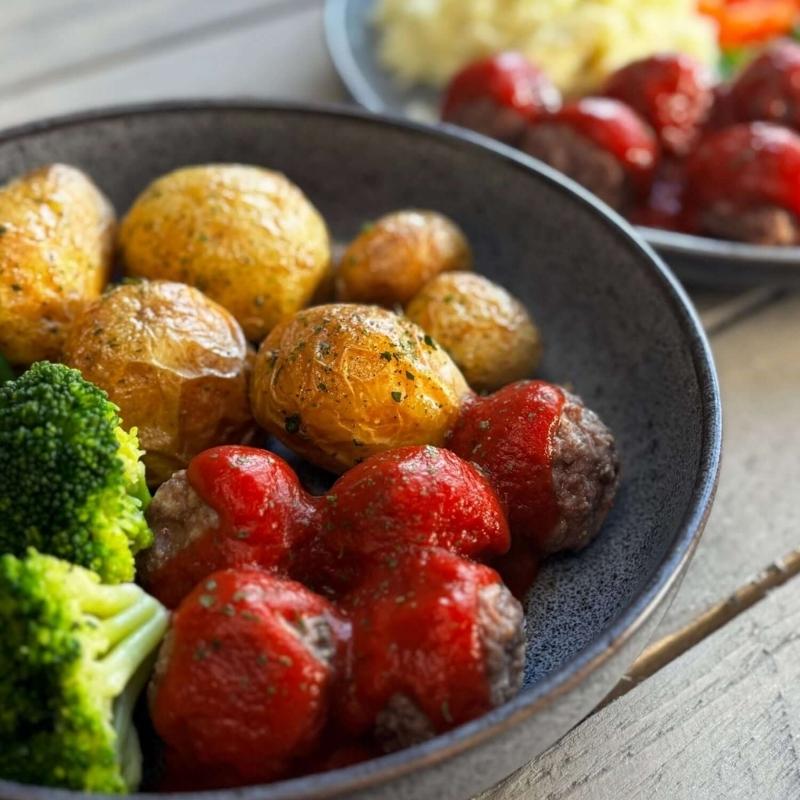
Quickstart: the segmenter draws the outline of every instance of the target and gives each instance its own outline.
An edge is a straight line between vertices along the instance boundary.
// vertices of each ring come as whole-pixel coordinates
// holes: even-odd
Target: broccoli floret
[[[29,546],[93,570],[107,583],[133,580],[135,569],[133,554],[152,543],[152,536],[143,515],[150,498],[135,429],[125,432],[120,426],[119,410],[102,390],[83,379],[78,371],[59,365],[40,361],[17,379],[0,385],[0,551],[22,556]]]
[[[0,778],[22,782],[94,792],[119,793],[136,789],[141,775],[141,754],[131,716],[138,695],[150,671],[155,653],[168,625],[168,611],[136,584],[103,585],[95,573],[31,549],[22,559],[8,554],[0,557],[0,629],[4,632],[0,653]]]

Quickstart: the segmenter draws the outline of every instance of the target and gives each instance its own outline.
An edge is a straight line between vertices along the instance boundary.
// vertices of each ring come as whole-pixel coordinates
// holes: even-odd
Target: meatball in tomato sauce
[[[376,567],[358,588],[341,600],[341,607],[352,624],[351,674],[338,701],[338,717],[345,730],[355,737],[372,732],[387,752],[421,742],[474,718],[509,700],[521,687],[524,658],[523,610],[493,570],[440,549],[412,549],[392,563]]]
[[[558,112],[529,126],[521,142],[524,151],[564,173],[591,191],[615,209],[625,211],[637,197],[645,195],[650,186],[659,155],[659,146],[653,130],[628,106],[618,101],[607,98],[587,98],[565,106]]]
[[[689,228],[704,234],[761,245],[792,245],[800,242],[800,136],[786,128],[766,123],[746,123],[727,128],[708,136],[687,161],[686,168],[685,214]]]
[[[472,63],[455,75],[446,91],[442,109],[442,119],[510,144],[518,142],[527,124],[557,109],[562,104],[559,91],[548,77],[519,53],[507,52]]]
[[[689,153],[699,138],[714,101],[711,75],[706,67],[691,57],[680,54],[658,54],[626,65],[611,76],[606,86],[605,94],[627,104],[639,114],[655,131],[665,152],[676,157]]]
[[[484,470],[507,509],[512,536],[527,542],[539,553],[547,554],[565,550],[579,550],[588,544],[598,532],[612,505],[619,483],[620,465],[613,436],[602,420],[577,397],[558,386],[542,381],[523,381],[509,386],[485,398],[477,398],[466,407],[449,440],[449,446],[464,459],[472,461]]]

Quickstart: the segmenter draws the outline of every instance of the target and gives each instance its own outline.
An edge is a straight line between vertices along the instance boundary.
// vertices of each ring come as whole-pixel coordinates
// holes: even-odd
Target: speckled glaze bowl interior
[[[247,162],[281,170],[304,189],[326,218],[336,239],[351,237],[365,221],[396,208],[433,208],[456,219],[472,241],[478,270],[512,290],[530,309],[544,333],[547,348],[541,376],[572,386],[607,421],[619,440],[624,479],[618,501],[599,539],[581,554],[549,560],[526,602],[528,645],[525,687],[517,698],[486,716],[423,745],[350,768],[268,786],[214,793],[214,797],[260,800],[327,798],[467,798],[497,781],[554,742],[601,700],[644,646],[689,559],[709,509],[717,475],[720,446],[719,397],[708,345],[684,294],[661,263],[625,223],[572,184],[513,151],[478,140],[347,111],[241,103],[178,103],[82,115],[33,125],[0,135],[0,177],[4,180],[39,164],[58,160],[81,166],[107,191],[121,214],[150,179],[181,165],[208,162]],[[31,800],[75,795],[0,782],[0,799]]]

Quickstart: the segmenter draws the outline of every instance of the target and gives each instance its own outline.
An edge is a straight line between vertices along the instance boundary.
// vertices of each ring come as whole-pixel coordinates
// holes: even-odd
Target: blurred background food
[[[477,0],[468,3],[463,0],[378,0],[375,18],[380,37],[380,59],[402,82],[420,82],[441,88],[467,62],[505,50],[519,51],[547,72],[565,94],[578,94],[596,89],[611,72],[630,61],[664,50],[689,53],[710,66],[715,64],[719,54],[715,24],[698,10],[695,0]]]

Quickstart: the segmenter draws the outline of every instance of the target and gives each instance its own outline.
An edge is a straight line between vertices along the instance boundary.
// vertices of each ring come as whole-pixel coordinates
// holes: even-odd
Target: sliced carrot
[[[712,17],[718,22],[720,29],[720,43],[725,47],[734,46],[763,41],[787,33],[796,25],[800,16],[800,0],[699,0],[699,8],[701,12]]]

